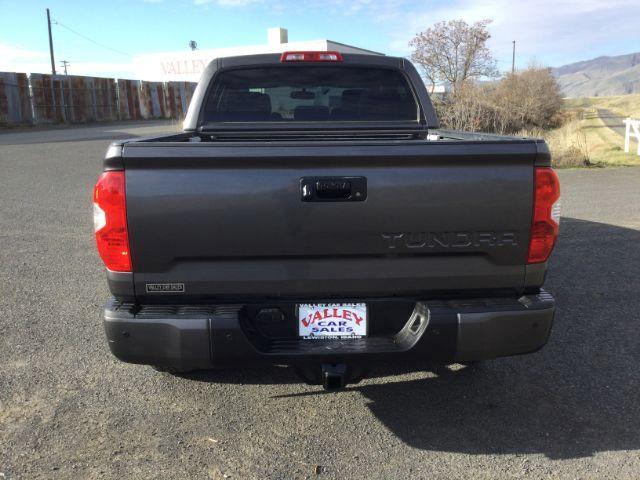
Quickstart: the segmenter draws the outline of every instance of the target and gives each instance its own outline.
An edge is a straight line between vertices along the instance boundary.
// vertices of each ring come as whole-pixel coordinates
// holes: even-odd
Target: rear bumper
[[[418,359],[450,361],[472,361],[528,353],[540,349],[548,340],[554,317],[554,300],[546,291],[516,298],[490,298],[416,302],[413,312],[399,331],[392,335],[378,335],[359,340],[341,341],[303,341],[296,338],[263,338],[247,326],[246,305],[169,305],[139,306],[110,299],[103,309],[103,321],[110,349],[116,357],[126,362],[194,369],[264,364],[303,364],[311,362],[332,363],[371,363],[379,360]]]

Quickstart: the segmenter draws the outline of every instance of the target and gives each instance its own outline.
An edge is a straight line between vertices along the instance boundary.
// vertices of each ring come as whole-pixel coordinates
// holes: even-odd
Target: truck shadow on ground
[[[378,369],[373,375],[387,378],[351,386],[347,390],[360,392],[367,401],[368,408],[391,431],[413,448],[474,454],[522,454],[541,453],[552,459],[586,457],[602,451],[640,449],[640,367],[640,345],[638,331],[640,327],[640,231],[576,219],[563,219],[560,239],[553,257],[546,287],[557,299],[557,312],[554,328],[548,345],[536,354],[489,361],[474,367],[430,366],[424,377],[398,380],[386,376],[407,372],[390,366]],[[283,370],[252,374],[234,374],[235,382],[250,382],[253,377],[260,383],[298,381],[290,371]],[[208,381],[232,381],[232,376],[220,376],[218,371]],[[321,391],[289,395],[337,395]]]
[[[443,367],[435,370],[435,377],[412,381],[356,387],[370,402],[369,407],[374,415],[403,440],[415,448],[482,454],[509,453],[542,453],[551,458],[570,458],[590,456],[597,452],[640,448],[640,368],[640,346],[638,330],[640,326],[640,231],[576,219],[563,219],[560,237],[545,286],[557,299],[557,311],[554,328],[548,345],[536,354],[487,362],[478,368],[466,368],[453,371]]]

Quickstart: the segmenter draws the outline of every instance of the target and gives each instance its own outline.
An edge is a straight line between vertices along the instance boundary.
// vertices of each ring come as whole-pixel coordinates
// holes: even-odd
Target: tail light
[[[556,173],[550,167],[537,167],[535,171],[534,201],[532,225],[528,256],[528,263],[540,263],[547,260],[553,249],[558,235],[560,218],[560,184]]]
[[[305,62],[342,62],[343,60],[341,53],[334,51],[308,51],[304,52],[300,51],[282,53],[280,60],[282,62],[298,62],[296,61]]]
[[[124,171],[109,171],[102,174],[95,185],[93,198],[94,206],[94,227],[98,252],[105,265],[109,270],[121,272],[132,272],[128,236],[126,211],[125,176]]]

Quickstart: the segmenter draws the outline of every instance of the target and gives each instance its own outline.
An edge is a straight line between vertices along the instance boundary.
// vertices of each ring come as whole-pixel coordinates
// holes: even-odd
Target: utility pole
[[[513,45],[512,60],[512,74],[515,73],[515,54],[516,40],[512,41]]]
[[[50,54],[51,63],[52,75],[56,75],[56,74],[53,45],[51,28],[50,11],[48,7],[46,10],[47,15],[48,31],[49,40]]]
[[[65,60],[61,60],[60,62],[62,65],[63,66],[65,75],[68,75],[67,71],[67,67],[70,66],[70,62],[69,62]]]

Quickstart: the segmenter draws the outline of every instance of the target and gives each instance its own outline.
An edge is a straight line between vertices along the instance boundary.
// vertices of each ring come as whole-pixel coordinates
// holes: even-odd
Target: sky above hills
[[[189,40],[196,40],[201,49],[266,43],[266,29],[275,26],[288,28],[290,41],[329,39],[392,55],[409,56],[408,40],[437,21],[461,18],[469,22],[487,18],[493,19],[490,44],[502,70],[510,69],[512,39],[517,41],[516,66],[525,68],[530,62],[551,66],[558,66],[603,55],[617,55],[640,50],[640,36],[637,32],[637,20],[640,16],[640,3],[636,0],[553,0],[526,1],[508,0],[326,0],[296,1],[274,0],[113,0],[104,3],[70,0],[27,1],[0,0],[0,71],[50,72],[45,8],[51,8],[56,61],[64,59],[71,63],[68,73],[122,77],[131,76],[131,62],[134,55],[158,52],[187,50]]]

